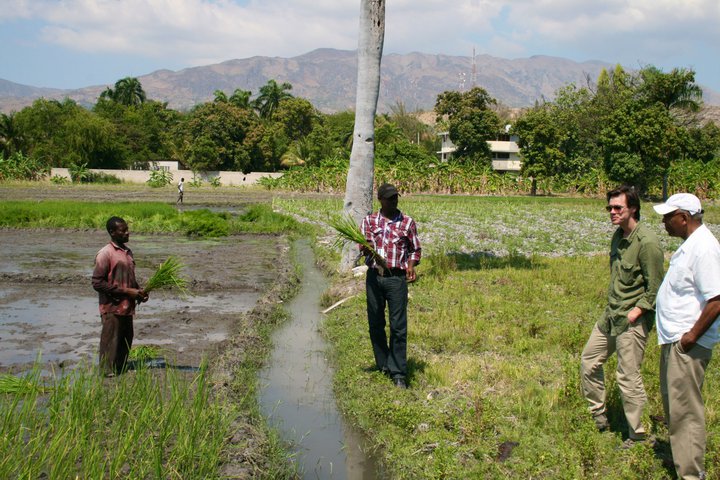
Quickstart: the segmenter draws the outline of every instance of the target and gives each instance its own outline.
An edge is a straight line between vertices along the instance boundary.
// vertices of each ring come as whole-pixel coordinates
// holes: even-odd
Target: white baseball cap
[[[687,193],[678,193],[669,197],[665,203],[653,206],[654,209],[658,214],[663,215],[673,212],[679,209],[686,211],[692,215],[693,215],[702,211],[701,205],[699,200],[695,195]]]

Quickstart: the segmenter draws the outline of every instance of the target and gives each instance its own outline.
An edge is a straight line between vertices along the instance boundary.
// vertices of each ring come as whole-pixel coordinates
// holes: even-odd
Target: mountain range
[[[562,58],[547,56],[513,59],[504,59],[488,55],[456,56],[436,54],[411,53],[407,54],[388,54],[383,57],[381,69],[381,83],[378,112],[387,112],[401,102],[407,111],[432,110],[438,94],[450,90],[467,90],[474,86],[484,87],[496,100],[509,107],[526,107],[544,99],[552,99],[557,89],[570,83],[582,85],[595,80],[602,69],[614,69],[614,64],[598,61],[577,62]],[[222,90],[229,94],[237,88],[250,91],[254,94],[271,79],[292,84],[292,95],[307,99],[321,111],[330,113],[354,108],[357,70],[356,52],[332,49],[319,49],[302,55],[290,58],[256,56],[251,58],[230,60],[217,64],[188,68],[177,71],[160,70],[138,77],[148,98],[165,102],[173,109],[184,110],[213,99],[215,90]],[[31,87],[0,79],[0,112],[18,111],[40,97],[55,99],[70,98],[83,105],[92,106],[102,91],[111,85],[98,85],[70,90]],[[705,88],[705,104],[720,105],[720,94]]]

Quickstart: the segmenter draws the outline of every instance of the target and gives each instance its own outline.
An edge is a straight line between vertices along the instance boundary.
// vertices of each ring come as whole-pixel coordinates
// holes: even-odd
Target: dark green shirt
[[[643,316],[638,321],[645,321],[650,328],[654,320],[655,301],[657,292],[662,281],[664,257],[656,234],[650,230],[643,223],[638,223],[635,228],[627,238],[623,238],[623,230],[619,227],[612,237],[610,252],[610,282],[608,292],[608,304],[598,324],[600,330],[611,335],[618,335],[626,331],[629,325],[627,315],[635,306],[644,310]]]

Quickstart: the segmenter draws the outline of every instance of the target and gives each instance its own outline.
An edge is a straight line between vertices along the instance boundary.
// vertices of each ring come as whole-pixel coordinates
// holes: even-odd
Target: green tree
[[[16,152],[20,152],[22,148],[23,138],[16,121],[15,114],[8,114],[0,113],[0,158],[8,158]]]
[[[108,87],[106,90],[101,93],[100,98],[105,99],[109,99],[127,106],[136,105],[140,105],[146,101],[146,94],[142,87],[141,83],[136,77],[126,77],[117,81],[114,86],[114,89]]]
[[[291,98],[292,96],[289,92],[292,88],[292,84],[285,82],[279,85],[273,78],[260,88],[258,96],[253,103],[262,118],[270,118],[283,100]]]
[[[75,164],[86,163],[89,168],[122,168],[126,166],[123,162],[122,149],[117,140],[116,130],[111,123],[80,106],[70,99],[61,102],[54,100],[38,99],[31,106],[23,109],[15,115],[18,128],[23,134],[26,154],[48,166],[65,167]]]
[[[259,153],[257,145],[259,140],[256,131],[258,127],[258,119],[251,111],[239,108],[229,103],[216,103],[212,102],[197,106],[176,128],[176,147],[181,161],[189,166],[194,171],[237,170],[246,172],[250,170],[256,160],[254,156]],[[262,163],[261,159],[256,163]]]
[[[229,102],[238,107],[248,109],[252,107],[250,99],[253,92],[239,88],[234,90],[233,94],[229,97]]]
[[[467,92],[461,92],[446,91],[438,96],[435,106],[435,112],[439,120],[444,116],[447,116],[449,136],[457,147],[455,155],[460,161],[477,161],[489,164],[491,157],[491,150],[488,141],[495,139],[500,132],[500,122],[496,113],[490,108],[498,103],[483,88],[475,87]]]

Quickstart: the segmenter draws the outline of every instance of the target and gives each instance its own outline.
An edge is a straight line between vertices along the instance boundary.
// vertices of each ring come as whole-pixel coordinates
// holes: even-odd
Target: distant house
[[[156,161],[151,163],[151,170],[156,170],[175,171],[179,170],[179,161]]]
[[[521,168],[521,160],[519,155],[518,136],[507,133],[509,126],[508,126],[505,133],[498,136],[497,140],[488,141],[492,154],[492,168],[497,171],[504,172],[519,172]],[[441,132],[437,135],[441,137],[441,149],[437,152],[440,156],[441,162],[446,162],[457,149],[449,137],[449,132]]]

